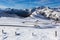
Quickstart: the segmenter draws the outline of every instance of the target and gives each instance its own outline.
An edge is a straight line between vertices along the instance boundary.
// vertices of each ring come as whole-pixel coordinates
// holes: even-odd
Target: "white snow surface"
[[[1,17],[0,20],[0,40],[60,40],[59,37],[60,35],[57,35],[57,38],[55,35],[55,31],[59,32],[59,30],[60,29],[56,28],[60,26],[57,24],[53,24],[55,23],[51,24],[52,21],[50,20],[45,19],[47,20],[45,20],[40,18],[40,19],[33,17],[35,18],[30,18],[30,17],[22,19],[18,18],[5,17]],[[36,23],[36,20],[40,20],[38,21]],[[36,26],[33,25],[38,25]],[[39,24],[39,28],[38,26]],[[51,28],[50,29],[50,27],[51,27]],[[59,33],[58,32],[58,34],[59,34]]]
[[[13,16],[12,14],[12,18],[10,14],[3,14],[5,13],[1,14],[2,16],[1,18],[0,16],[0,40],[60,40],[59,36],[60,38],[60,30],[59,26],[60,28],[60,23],[56,23],[56,21],[49,19],[48,19],[45,17],[41,15],[40,16],[38,12],[37,14],[35,10],[31,16],[26,18],[22,18],[14,14]],[[38,11],[39,11],[39,10],[38,9]],[[46,11],[45,10],[45,12],[46,12]],[[55,11],[55,13],[56,13],[56,12]],[[3,16],[3,15],[4,15],[5,16]],[[8,17],[9,16],[11,17]]]

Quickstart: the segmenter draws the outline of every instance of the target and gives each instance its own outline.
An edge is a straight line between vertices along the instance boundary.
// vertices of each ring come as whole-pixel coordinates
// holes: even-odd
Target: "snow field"
[[[59,30],[60,32],[60,30],[56,28],[48,29],[41,29],[33,28],[21,27],[12,27],[0,26],[0,40],[59,40],[60,34]],[[57,31],[57,36],[55,35],[55,31]]]

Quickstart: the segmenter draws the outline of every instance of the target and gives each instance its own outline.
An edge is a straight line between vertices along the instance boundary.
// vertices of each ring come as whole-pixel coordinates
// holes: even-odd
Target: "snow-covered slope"
[[[12,13],[10,13],[11,10],[9,8],[9,11],[7,9],[8,13],[7,14],[5,10],[1,10],[0,13],[0,40],[59,40],[60,35],[59,34],[60,29],[59,31],[60,27],[59,29],[60,25],[60,23],[56,23],[56,21],[54,21],[56,19],[54,18],[58,18],[59,20],[60,16],[59,14],[60,12],[55,11],[51,9],[44,7],[42,8],[38,7],[40,8],[35,8],[32,10],[33,9],[27,10],[29,9],[23,10],[22,9],[23,12],[21,13],[29,12],[27,13],[32,13],[28,15],[31,15],[25,18],[20,16],[19,17],[16,13],[15,14],[16,10]],[[19,13],[21,12],[19,9]],[[50,19],[55,19],[54,20],[52,20]],[[19,14],[19,15],[20,15],[21,14]],[[24,14],[23,13],[23,15],[24,15]],[[28,37],[28,38],[27,39],[27,37]]]
[[[37,9],[33,12],[31,16],[38,15],[36,16],[40,15],[41,16],[42,15],[47,18],[56,20],[60,20],[60,14],[59,16],[60,12],[50,9],[47,7],[46,7],[42,9]]]
[[[6,40],[60,40],[59,36],[60,38],[60,33],[59,35],[60,31],[59,33],[60,29],[56,28],[58,29],[54,28],[50,29],[39,29],[33,28],[21,27],[17,27],[5,26],[0,26],[0,40],[3,40],[1,39]],[[58,33],[56,37],[56,31]]]
[[[15,10],[13,9],[13,11],[14,13],[10,13],[12,9],[6,9],[8,12],[7,14],[6,11],[3,11],[0,13],[0,16],[1,17],[0,20],[2,20],[0,22],[2,22],[0,23],[1,26],[3,23],[4,25],[19,25],[19,26],[22,26],[23,25],[24,26],[34,27],[34,28],[53,28],[56,27],[56,25],[59,25],[59,24],[53,24],[54,22],[52,22],[53,20],[50,19],[55,19],[58,18],[59,19],[59,17],[60,17],[59,12],[54,11],[53,10],[46,7],[43,7],[43,8],[35,8],[33,12],[31,12],[32,11],[32,9],[29,10],[27,8],[26,10],[20,10],[20,12],[18,10],[15,9]],[[21,14],[19,14],[19,13],[24,13],[24,14],[22,14],[23,15],[25,14],[25,12],[28,12],[30,16],[29,17],[23,18],[17,15],[18,14],[21,15]],[[19,13],[15,13],[16,11],[19,12]],[[30,14],[30,13],[32,13]],[[56,15],[54,16],[54,15]],[[48,17],[50,17],[48,18]],[[4,22],[4,21],[6,21]],[[22,11],[22,12],[21,11]],[[8,21],[7,20],[8,20]],[[23,25],[24,24],[24,25]]]

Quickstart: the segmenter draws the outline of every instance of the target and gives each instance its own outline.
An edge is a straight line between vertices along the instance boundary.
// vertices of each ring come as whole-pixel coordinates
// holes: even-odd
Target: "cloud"
[[[1,5],[0,4],[0,8],[9,8],[7,6]]]
[[[48,2],[50,1],[47,0],[40,0],[41,3]]]
[[[6,8],[7,6],[13,8],[25,8],[38,6],[52,6],[59,5],[60,3],[60,1],[58,0],[0,0],[1,8]],[[4,5],[5,5],[5,6],[4,7]]]

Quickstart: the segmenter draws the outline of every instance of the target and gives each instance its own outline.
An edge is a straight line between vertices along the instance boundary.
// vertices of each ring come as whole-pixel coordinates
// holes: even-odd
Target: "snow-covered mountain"
[[[9,14],[20,16],[18,17],[31,17],[35,16],[33,17],[38,16],[39,17],[44,16],[44,18],[56,20],[60,20],[60,14],[59,16],[60,12],[60,9],[58,8],[53,8],[41,6],[42,7],[38,7],[30,9],[12,9],[8,8],[4,9],[0,9],[0,15],[1,17],[3,13],[5,16],[9,16]],[[11,16],[12,15],[10,15],[10,16]]]
[[[34,13],[33,11],[31,16],[35,15],[39,16],[40,15],[41,16],[42,15],[47,18],[56,20],[60,20],[60,14],[59,16],[60,12],[57,10],[58,11],[51,9],[53,8],[46,7],[42,9],[38,8],[40,9],[36,8],[38,9],[35,9]]]
[[[12,21],[12,18],[14,20],[15,19],[15,21],[13,21],[13,25],[16,25],[17,22],[17,25],[21,24],[21,23],[24,24],[24,26],[29,24],[30,25],[36,26],[35,23],[37,23],[37,26],[41,28],[45,28],[45,27],[48,28],[48,27],[53,27],[53,24],[50,23],[54,20],[56,20],[59,21],[60,20],[60,15],[59,14],[60,12],[55,11],[48,7],[45,7],[43,6],[43,7],[36,7],[36,8],[32,8],[32,9],[10,9],[10,8],[4,9],[4,10],[1,9],[1,11],[0,11],[0,16],[1,18],[0,18],[1,20],[5,20],[5,21],[8,19],[8,20],[11,20],[11,21],[10,21],[8,23],[7,22],[4,22],[2,21],[3,23],[2,24],[4,24],[4,23],[6,24],[6,23],[10,25],[12,25],[12,22],[11,21]],[[49,25],[44,25],[44,24],[49,24]],[[48,21],[50,21],[49,23]],[[20,22],[20,21],[22,21]],[[54,24],[54,25],[56,25]],[[19,21],[18,20],[19,20]],[[50,26],[49,26],[50,25]],[[51,26],[52,25],[52,26]]]
[[[59,11],[56,11],[51,8],[42,6],[43,7],[38,7],[30,9],[9,9],[11,8],[4,9],[0,9],[0,40],[60,40],[59,36],[60,38],[60,31],[59,33],[60,29],[59,26],[60,28],[60,23],[55,23],[57,22],[53,20],[57,20],[57,19],[60,20],[59,18],[60,18],[59,12],[60,13]],[[58,21],[58,22],[59,22],[60,21]],[[27,37],[28,37],[28,38],[27,39]]]

